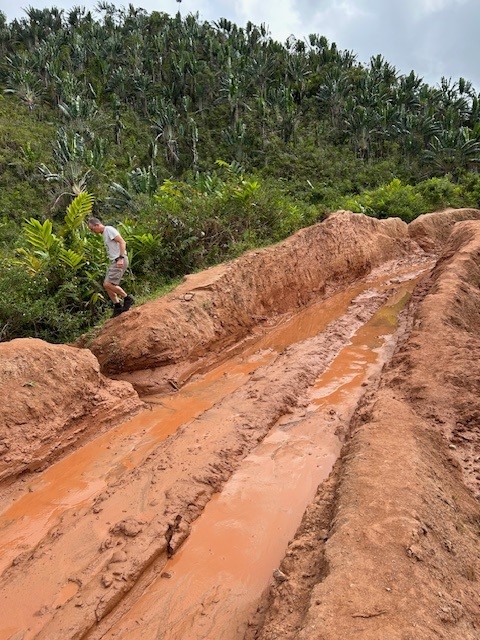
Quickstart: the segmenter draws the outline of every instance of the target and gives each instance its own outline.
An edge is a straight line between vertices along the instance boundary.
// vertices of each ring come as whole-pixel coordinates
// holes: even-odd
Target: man
[[[134,302],[133,297],[127,294],[121,286],[120,288],[120,282],[128,266],[128,258],[126,252],[126,242],[115,227],[103,224],[97,217],[92,217],[87,220],[88,228],[95,233],[102,234],[103,239],[110,262],[103,284],[105,290],[113,303],[114,308],[112,317],[118,316],[121,313],[128,310]]]

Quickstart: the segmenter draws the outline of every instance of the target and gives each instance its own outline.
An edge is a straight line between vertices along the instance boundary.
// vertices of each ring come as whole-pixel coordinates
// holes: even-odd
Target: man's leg
[[[127,294],[120,286],[106,280],[105,280],[103,284],[104,288],[112,302],[118,303],[126,297],[127,297]]]
[[[120,282],[127,268],[127,260],[125,260],[126,264],[123,268],[117,267],[116,263],[111,263],[107,271],[103,285],[103,286],[114,306],[113,317],[117,316],[125,310],[122,302],[127,298],[127,294],[120,285]]]

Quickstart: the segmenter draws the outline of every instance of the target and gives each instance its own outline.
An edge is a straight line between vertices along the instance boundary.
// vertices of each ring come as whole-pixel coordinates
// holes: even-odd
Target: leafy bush
[[[5,259],[0,262],[2,273],[0,280],[0,340],[8,340],[20,337],[36,337],[52,342],[61,343],[70,342],[94,323],[101,316],[92,308],[85,304],[79,304],[78,295],[78,283],[76,278],[69,279],[53,290],[47,278],[42,274],[31,276],[20,264],[13,264]]]
[[[459,206],[471,206],[476,208],[480,207],[480,177],[479,173],[467,172],[461,176],[459,183],[460,189],[461,187],[463,197]]]
[[[227,176],[221,177],[221,171],[197,177],[190,183],[166,180],[154,196],[159,207],[157,228],[161,238],[163,266],[171,276],[183,274],[238,255],[241,251],[280,240],[302,227],[315,221],[319,213],[312,207],[298,205],[272,185],[262,184],[255,178],[245,176],[239,165],[217,162],[219,166]]]
[[[396,179],[374,190],[366,191],[358,195],[347,196],[336,201],[335,206],[380,218],[392,216],[397,216],[408,222],[421,214],[449,207],[459,208],[471,206],[476,207],[480,205],[480,178],[478,174],[468,173],[463,176],[460,182],[452,182],[449,176],[435,177],[421,182],[414,186],[402,184],[400,180]]]
[[[457,184],[452,183],[448,176],[439,178],[435,177],[419,183],[416,188],[418,192],[424,200],[427,211],[431,211],[449,206],[454,207],[461,207],[465,205],[465,196],[462,187]]]
[[[425,201],[421,194],[411,185],[403,185],[399,179],[394,179],[389,183],[374,190],[366,191],[359,195],[345,198],[340,200],[338,207],[360,213],[364,213],[378,218],[399,217],[404,221],[408,222],[427,210]]]

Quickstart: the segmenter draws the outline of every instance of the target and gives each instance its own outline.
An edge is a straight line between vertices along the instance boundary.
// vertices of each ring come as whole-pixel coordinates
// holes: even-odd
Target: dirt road
[[[112,381],[104,377],[86,349],[15,341],[15,349],[0,345],[9,379],[4,442],[0,526],[0,640],[58,639],[249,640],[479,638],[480,512],[480,406],[480,213],[473,209],[427,216],[414,225],[341,214],[276,246],[187,279],[171,296],[109,322],[89,346]],[[66,396],[57,377],[62,361],[76,377],[75,399]],[[33,355],[40,349],[49,349],[49,373]],[[130,383],[142,394],[142,405]]]

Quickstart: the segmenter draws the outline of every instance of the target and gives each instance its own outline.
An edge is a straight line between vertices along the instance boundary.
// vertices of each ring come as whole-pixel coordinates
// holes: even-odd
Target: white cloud
[[[470,1],[468,0],[420,0],[415,3],[415,7],[422,17],[434,13],[440,12],[453,6],[458,5],[462,5]]]
[[[272,10],[272,5],[266,0],[262,3],[257,0],[238,0],[235,3],[235,12],[242,27],[249,21],[255,24],[259,25],[263,23],[269,28],[272,35],[277,40],[284,41],[292,34],[298,34],[301,28],[301,23],[298,11],[295,7],[295,3],[291,0],[275,0],[274,10]]]

